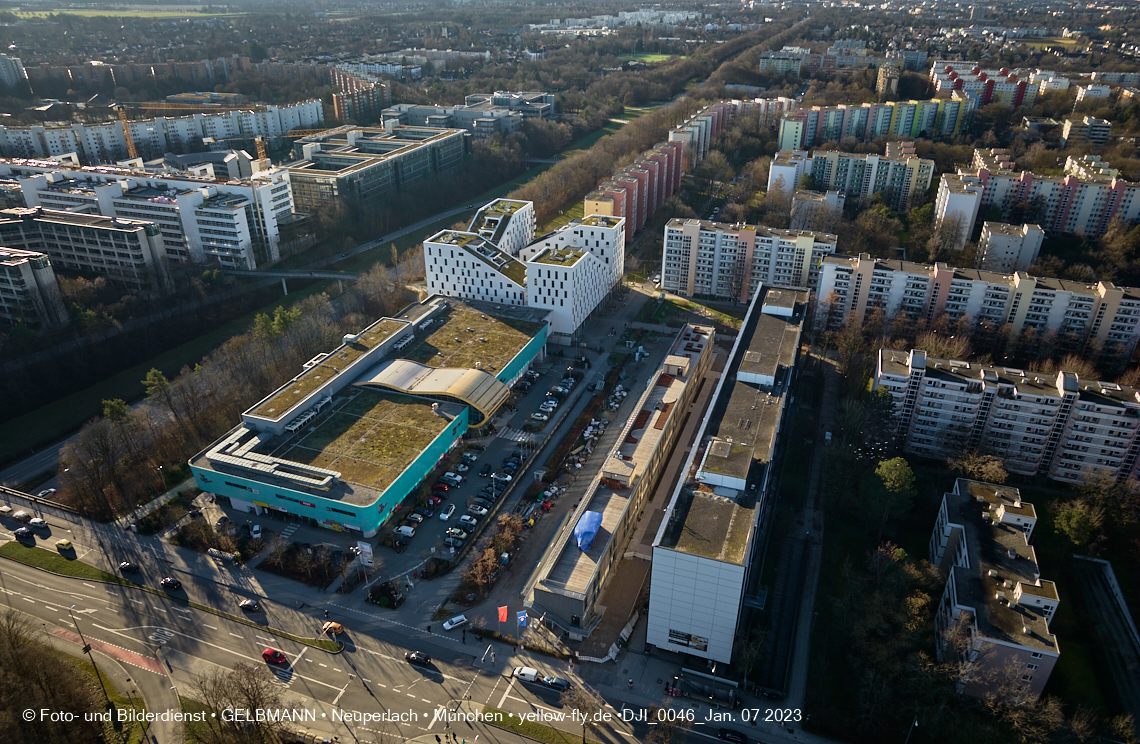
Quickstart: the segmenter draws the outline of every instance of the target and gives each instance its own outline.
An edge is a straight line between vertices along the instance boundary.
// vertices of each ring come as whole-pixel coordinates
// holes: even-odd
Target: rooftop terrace
[[[501,273],[519,286],[526,286],[526,272],[525,265],[497,247],[495,243],[478,234],[462,231],[444,230],[425,241],[437,245],[448,245],[461,248],[474,258],[479,260],[494,270]]]
[[[585,256],[587,252],[570,249],[560,250],[551,248],[543,251],[530,261],[533,263],[544,264],[566,267],[575,265],[579,260]]]

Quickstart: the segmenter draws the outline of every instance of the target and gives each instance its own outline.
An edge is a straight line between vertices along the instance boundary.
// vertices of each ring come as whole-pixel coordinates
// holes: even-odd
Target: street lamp
[[[72,605],[68,610],[74,625],[81,638],[83,645],[83,652],[86,653],[91,661],[97,677],[98,678],[106,700],[109,706],[112,704],[107,693],[102,677],[99,672],[91,651],[91,646],[87,643],[74,615],[73,610],[76,605]]]
[[[162,464],[156,467],[159,473],[162,480],[162,486],[164,492],[166,489],[166,484],[164,471]]]
[[[904,741],[904,744],[908,744],[911,735],[914,729],[918,727],[918,716],[917,713],[910,728],[909,728],[907,737]]]

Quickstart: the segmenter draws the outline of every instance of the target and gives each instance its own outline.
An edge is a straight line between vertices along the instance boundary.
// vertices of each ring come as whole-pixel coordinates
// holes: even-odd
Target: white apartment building
[[[1051,479],[1081,484],[1091,477],[1126,477],[1133,473],[1140,448],[1140,390],[1105,382],[1081,380],[1075,373],[1063,371],[1054,375],[1004,367],[929,357],[921,350],[904,351],[881,349],[873,383],[875,388],[885,387],[893,397],[897,436],[904,440],[906,450],[922,456],[943,459],[977,448],[1001,458],[1005,469],[1023,475],[1047,474]]]
[[[936,201],[936,217],[939,221],[952,214],[962,214],[964,240],[972,231],[978,213],[992,206],[1001,209],[1003,220],[1008,220],[1011,210],[1019,204],[1029,204],[1037,213],[1034,219],[1049,233],[1064,233],[1096,238],[1102,236],[1112,220],[1140,221],[1140,186],[1116,177],[1101,176],[1081,177],[1072,174],[1061,177],[1042,177],[1027,171],[1014,171],[1000,150],[990,152],[978,150],[975,154],[975,170],[959,169],[958,174],[943,174]]]
[[[217,264],[224,268],[253,269],[280,258],[281,227],[294,219],[292,195],[287,170],[272,169],[254,174],[249,180],[221,180],[183,176],[157,176],[148,172],[116,167],[67,167],[51,161],[0,159],[0,175],[18,179],[27,206],[155,222],[159,227],[169,260],[199,264]]]
[[[291,130],[320,128],[324,123],[323,104],[318,99],[280,106],[265,105],[262,110],[234,110],[215,113],[198,113],[181,117],[163,117],[129,121],[128,126],[139,155],[146,159],[162,158],[166,153],[188,153],[201,146],[204,138],[219,140],[229,138],[282,137]],[[96,124],[75,124],[59,127],[52,126],[0,127],[0,157],[37,159],[76,153],[83,165],[113,164],[127,159],[129,154],[122,126],[117,120]]]
[[[42,252],[21,250],[17,248],[0,247],[0,319],[10,325],[22,324],[33,332],[62,327],[68,323],[68,316],[49,257]]]
[[[662,263],[662,289],[687,296],[706,296],[748,302],[762,284],[788,287],[815,286],[822,259],[835,251],[837,238],[833,234],[778,229],[743,224],[731,225],[690,218],[686,219],[674,218],[665,227]]]
[[[1099,352],[1100,357],[1129,358],[1140,340],[1140,290],[1101,282],[1094,284],[1030,276],[1023,272],[1008,274],[892,260],[877,260],[865,254],[858,256],[827,256],[821,265],[817,287],[816,323],[838,327],[850,318],[861,324],[872,308],[881,307],[888,319],[902,313],[913,319],[931,321],[944,313],[954,322],[966,315],[997,328],[1009,323],[1011,334],[1016,337],[1029,327],[1039,334],[1054,330],[1076,351]]]
[[[50,210],[38,207],[0,210],[0,246],[45,252],[55,267],[92,273],[105,277],[113,284],[147,294],[156,295],[170,291],[172,287],[163,242],[158,227],[154,222]]]
[[[1044,232],[1039,225],[1023,224],[1019,226],[1004,223],[985,221],[983,225],[978,247],[977,267],[989,271],[1008,273],[1025,270],[1037,260],[1044,238]]]
[[[1041,695],[1061,652],[1049,625],[1060,603],[1055,582],[1041,579],[1034,549],[1029,543],[1038,516],[1032,504],[1023,501],[1017,488],[958,478],[952,491],[944,495],[930,542],[928,559],[948,578],[935,619],[937,660],[958,664],[960,692],[972,697],[1009,696],[1015,699],[1035,699]]]
[[[495,244],[499,249],[514,257],[518,257],[521,251],[533,241],[536,227],[533,202],[508,199],[503,198],[493,201],[484,206],[474,215],[468,228],[468,232],[476,233]]]
[[[1106,120],[1086,115],[1079,119],[1067,118],[1064,123],[1062,135],[1062,146],[1067,147],[1071,145],[1088,145],[1103,146],[1107,143],[1111,135],[1112,123]]]
[[[469,300],[478,300],[516,306],[527,306],[527,266],[498,248],[490,241],[475,233],[444,230],[424,241],[424,253],[428,294],[437,294]]]
[[[10,88],[20,89],[21,93],[28,83],[27,75],[21,59],[15,57],[11,57],[6,54],[0,54],[0,83]]]
[[[591,215],[579,220],[575,220],[554,232],[538,238],[520,252],[523,258],[528,261],[546,249],[569,250],[581,250],[591,254],[604,269],[605,292],[609,291],[621,281],[624,271],[625,245],[625,218],[601,215]]]
[[[1083,180],[1094,180],[1100,178],[1114,179],[1119,176],[1119,170],[1113,168],[1098,155],[1086,154],[1079,158],[1072,156],[1067,156],[1065,164],[1065,174],[1075,176]]]
[[[1095,85],[1078,86],[1077,90],[1076,103],[1078,104],[1085,100],[1100,99],[1105,99],[1111,97],[1111,88],[1107,85]]]
[[[804,174],[812,177],[814,189],[821,191],[839,191],[849,198],[866,202],[876,193],[884,193],[889,206],[896,211],[908,210],[914,196],[930,188],[936,164],[931,160],[914,157],[847,153],[817,150],[810,157],[806,151],[781,150],[773,160],[769,172],[768,190],[775,188],[783,178],[784,189],[797,188]]]
[[[835,225],[834,219],[840,218],[845,204],[845,195],[838,191],[832,191],[822,192],[797,189],[793,195],[789,227],[793,230],[819,230],[821,225]]]

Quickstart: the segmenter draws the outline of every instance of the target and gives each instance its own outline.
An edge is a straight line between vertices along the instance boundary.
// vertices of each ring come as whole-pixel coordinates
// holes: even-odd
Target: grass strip
[[[533,721],[524,720],[513,714],[490,706],[484,706],[484,713],[488,714],[484,721],[495,727],[531,738],[549,744],[577,744],[583,740],[580,735],[567,732]],[[595,740],[585,739],[590,744],[599,744]]]
[[[135,588],[208,613],[251,627],[271,632],[282,637],[331,653],[337,653],[343,650],[343,644],[329,639],[316,640],[299,636],[251,621],[244,617],[232,614],[160,591],[151,587],[141,585],[77,560],[70,559],[61,554],[12,541],[0,546],[0,556],[35,568],[66,577],[83,579]]]

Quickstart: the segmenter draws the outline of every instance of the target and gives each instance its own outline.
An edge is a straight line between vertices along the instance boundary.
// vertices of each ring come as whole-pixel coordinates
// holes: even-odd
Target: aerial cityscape
[[[1140,3],[808,0],[656,3],[438,0],[192,4],[26,0],[0,9],[0,744],[700,744],[1138,744],[1140,736],[1140,417]]]

